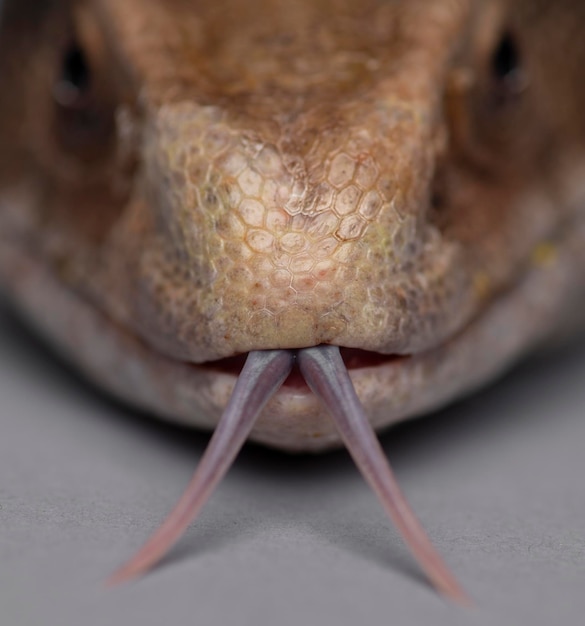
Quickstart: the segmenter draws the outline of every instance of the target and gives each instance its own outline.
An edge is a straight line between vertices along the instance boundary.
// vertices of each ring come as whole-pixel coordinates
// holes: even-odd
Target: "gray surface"
[[[202,453],[207,438],[153,422],[102,397],[71,373],[0,309],[0,622],[2,626],[23,625],[64,626],[190,624],[234,625],[475,624],[581,624],[585,613],[585,352],[584,345],[524,367],[491,389],[426,420],[396,429],[383,442],[411,501],[441,552],[479,604],[473,611],[450,606],[430,589],[344,452],[317,457],[291,457],[248,446],[198,522],[159,569],[140,582],[112,590],[103,589],[102,579],[134,551],[172,506]]]

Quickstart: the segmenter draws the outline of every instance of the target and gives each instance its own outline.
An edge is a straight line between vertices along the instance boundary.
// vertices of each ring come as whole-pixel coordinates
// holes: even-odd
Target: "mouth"
[[[413,355],[388,355],[355,348],[339,347],[340,354],[347,370],[351,372],[367,368],[373,368],[391,364],[396,365],[405,364]],[[235,377],[239,376],[250,353],[243,353],[234,356],[206,363],[197,367],[204,367],[210,371]],[[291,371],[280,388],[284,391],[304,392],[311,393],[310,389],[299,368],[296,361]]]

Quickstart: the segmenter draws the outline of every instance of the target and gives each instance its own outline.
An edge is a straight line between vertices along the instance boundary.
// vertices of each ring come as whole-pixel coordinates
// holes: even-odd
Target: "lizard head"
[[[302,350],[323,344],[339,345],[370,420],[377,427],[436,406],[488,379],[569,317],[576,298],[583,298],[584,187],[582,183],[585,92],[577,87],[585,54],[580,38],[585,10],[574,0],[387,0],[256,1],[253,5],[236,1],[45,0],[34,2],[5,2],[0,25],[0,210],[3,283],[48,332],[107,387],[153,409],[182,419],[212,426],[234,387],[239,356],[262,351]],[[339,440],[314,397],[292,384],[269,404],[252,436],[283,448],[320,448]],[[71,337],[71,328],[81,325],[85,335]]]

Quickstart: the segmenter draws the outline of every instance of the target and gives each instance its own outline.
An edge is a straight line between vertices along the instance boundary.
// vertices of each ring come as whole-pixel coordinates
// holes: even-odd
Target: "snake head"
[[[210,427],[217,421],[247,353],[258,350],[306,348],[324,343],[340,346],[372,422],[379,427],[435,407],[489,379],[573,317],[582,293],[583,151],[585,95],[577,87],[585,50],[574,42],[585,14],[574,2],[417,0],[412,2],[330,0],[293,6],[274,0],[258,0],[255,11],[233,0],[224,3],[90,0],[49,0],[34,2],[5,2],[0,23],[0,221],[2,283],[39,326],[107,387],[161,413]],[[287,447],[326,446],[339,441],[320,407],[291,388],[260,422],[252,437]],[[69,331],[83,309],[101,322],[74,339]],[[113,376],[106,353],[127,364],[127,376]],[[31,264],[48,275],[33,288]],[[149,385],[135,383],[136,371],[144,372],[147,363]],[[109,349],[95,350],[104,334],[113,336]],[[59,313],[41,314],[50,303]]]
[[[584,94],[577,88],[584,52],[571,36],[585,19],[583,10],[571,2],[430,1],[396,2],[333,0],[289,6],[276,0],[259,0],[255,12],[233,0],[222,3],[56,0],[33,2],[5,2],[0,24],[0,199],[2,283],[51,337],[106,386],[161,413],[210,427],[222,412],[246,353],[267,349],[301,349],[322,344],[340,346],[373,424],[381,426],[435,407],[489,379],[556,328],[567,326],[582,292],[583,120]],[[325,446],[339,441],[321,408],[291,387],[253,433],[254,438],[285,447]],[[105,329],[73,339],[69,331],[84,303]],[[127,364],[128,376],[113,377],[102,352],[117,354]],[[21,280],[32,261],[52,278],[39,279],[44,291]],[[145,362],[152,363],[148,385],[133,382]],[[94,351],[104,333],[116,336],[108,350]],[[61,313],[40,314],[63,293]],[[539,43],[548,38],[556,44],[548,50]]]

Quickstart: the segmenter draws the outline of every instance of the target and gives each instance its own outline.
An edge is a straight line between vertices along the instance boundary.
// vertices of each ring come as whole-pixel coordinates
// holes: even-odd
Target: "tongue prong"
[[[436,588],[452,599],[463,604],[470,604],[470,600],[439,556],[405,498],[397,483],[386,457],[360,403],[342,358],[338,346],[322,346],[301,350],[297,355],[299,367],[308,385],[328,409],[350,453],[363,476],[373,489],[387,513],[395,524],[420,565]]]
[[[250,432],[257,417],[267,402],[277,391],[291,371],[294,361],[294,352],[276,350],[250,352],[225,410],[191,481],[175,508],[161,526],[134,557],[110,577],[107,584],[115,584],[126,581],[146,572],[158,562],[180,538],[190,523],[198,514],[231,465]]]

